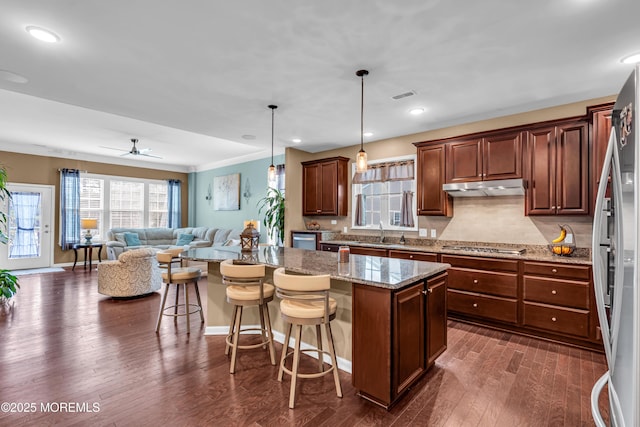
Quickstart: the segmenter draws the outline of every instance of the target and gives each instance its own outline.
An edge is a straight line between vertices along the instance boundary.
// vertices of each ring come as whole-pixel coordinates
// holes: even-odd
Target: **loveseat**
[[[226,243],[239,244],[242,230],[238,230],[204,227],[186,227],[173,229],[167,228],[113,228],[107,232],[105,245],[107,250],[107,256],[109,260],[117,260],[120,254],[130,249],[149,248],[163,250],[173,247],[183,247],[188,246],[189,248],[206,247],[214,245],[221,245]]]

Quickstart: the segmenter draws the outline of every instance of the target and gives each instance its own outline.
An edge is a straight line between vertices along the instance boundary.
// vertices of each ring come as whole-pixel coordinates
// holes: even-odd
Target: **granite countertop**
[[[292,272],[304,274],[329,274],[334,279],[389,289],[397,290],[421,280],[442,272],[449,268],[449,264],[407,260],[393,258],[357,255],[351,254],[349,263],[340,264],[336,253],[270,246],[261,246],[257,252],[243,254],[238,246],[215,247],[189,249],[181,254],[182,258],[196,261],[219,262],[229,259],[245,260],[249,262],[262,263],[274,268],[283,267]]]
[[[478,257],[516,259],[531,261],[538,261],[588,265],[592,265],[589,249],[577,248],[576,252],[570,256],[563,256],[553,255],[546,246],[532,245],[515,245],[497,244],[477,242],[443,241],[425,241],[430,244],[422,245],[407,243],[409,244],[371,242],[351,240],[324,240],[320,243],[388,249],[447,254],[474,256]],[[455,249],[445,249],[444,246],[478,246],[522,248],[526,250],[522,255],[487,252],[467,251]]]

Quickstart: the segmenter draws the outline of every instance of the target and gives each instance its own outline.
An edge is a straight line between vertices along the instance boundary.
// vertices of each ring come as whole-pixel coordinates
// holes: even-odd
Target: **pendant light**
[[[367,155],[363,147],[363,127],[364,91],[364,76],[370,73],[366,70],[358,70],[356,73],[357,76],[361,77],[361,120],[360,135],[361,143],[360,150],[357,154],[356,159],[356,171],[361,173],[366,172],[367,168]]]
[[[278,107],[275,105],[269,105],[268,108],[270,108],[272,112],[272,121],[271,144],[271,165],[269,166],[268,173],[268,180],[271,181],[275,181],[276,177],[276,169],[274,165],[273,159],[274,145],[274,110]]]

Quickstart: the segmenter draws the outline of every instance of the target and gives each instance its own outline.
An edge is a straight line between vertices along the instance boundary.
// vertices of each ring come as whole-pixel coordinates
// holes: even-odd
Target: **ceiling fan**
[[[133,143],[131,150],[124,150],[116,148],[102,146],[102,148],[105,148],[113,150],[122,151],[126,152],[120,156],[124,156],[131,155],[138,156],[138,155],[150,157],[157,158],[161,159],[163,157],[156,156],[147,153],[152,150],[148,148],[139,149],[137,146],[138,139],[133,138],[129,140]]]

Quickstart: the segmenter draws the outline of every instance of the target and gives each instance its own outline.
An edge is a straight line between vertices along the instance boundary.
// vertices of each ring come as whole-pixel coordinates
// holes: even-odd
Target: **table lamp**
[[[91,230],[99,228],[97,226],[97,219],[86,218],[82,218],[81,221],[81,228],[86,230],[86,234],[84,235],[85,239],[85,244],[91,244],[91,241],[92,237]]]

